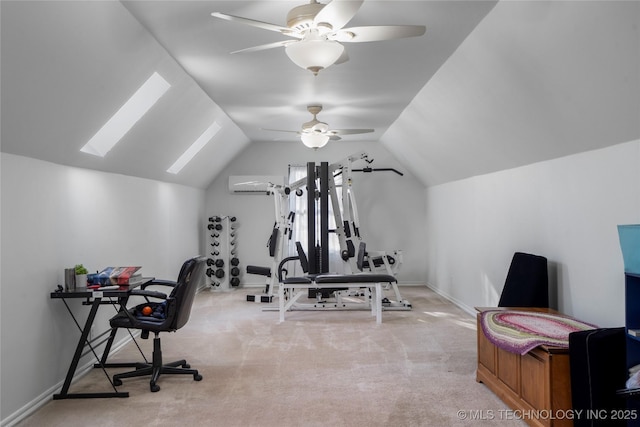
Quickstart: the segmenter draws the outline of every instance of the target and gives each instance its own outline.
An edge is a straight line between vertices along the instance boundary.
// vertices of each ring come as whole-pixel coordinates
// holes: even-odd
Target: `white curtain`
[[[292,238],[288,242],[288,254],[291,256],[297,255],[295,244],[298,240],[306,252],[308,245],[307,220],[308,211],[307,202],[306,185],[300,187],[305,193],[301,196],[296,196],[294,190],[289,197],[289,207],[290,211],[295,212],[295,220],[293,225]],[[344,271],[343,262],[340,256],[340,249],[338,236],[334,233],[329,233],[329,262],[330,272],[342,274]],[[290,184],[306,177],[307,173],[307,169],[306,165],[289,165],[289,182]],[[330,201],[329,208],[329,229],[336,229],[335,220],[332,207]],[[340,205],[341,203],[341,174],[336,179],[336,189]],[[299,275],[303,274],[296,265],[295,275]],[[319,231],[319,218],[315,229]]]

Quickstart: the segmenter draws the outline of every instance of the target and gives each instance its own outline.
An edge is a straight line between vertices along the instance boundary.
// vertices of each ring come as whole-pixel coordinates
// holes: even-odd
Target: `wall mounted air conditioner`
[[[229,176],[229,191],[233,194],[268,194],[268,187],[269,183],[277,185],[284,185],[284,176]]]

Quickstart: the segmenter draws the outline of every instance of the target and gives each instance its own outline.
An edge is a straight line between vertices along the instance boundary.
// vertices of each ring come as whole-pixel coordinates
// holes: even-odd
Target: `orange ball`
[[[144,308],[143,306],[142,313],[143,315],[147,316],[151,315],[153,311],[151,307],[149,306],[145,306]]]

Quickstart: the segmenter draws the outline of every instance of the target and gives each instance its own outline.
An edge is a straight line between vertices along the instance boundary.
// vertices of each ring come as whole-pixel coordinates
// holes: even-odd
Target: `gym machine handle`
[[[366,168],[358,169],[352,169],[352,172],[361,172],[368,173],[380,171],[392,171],[396,173],[401,176],[405,175],[401,172],[393,168],[376,168],[364,167]]]

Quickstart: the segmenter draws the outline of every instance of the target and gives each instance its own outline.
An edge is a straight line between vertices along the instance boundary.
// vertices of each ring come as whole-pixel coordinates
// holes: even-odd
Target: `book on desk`
[[[127,266],[125,267],[107,267],[101,271],[94,274],[90,274],[87,276],[88,288],[96,288],[115,285],[122,286],[127,286],[141,283],[143,281],[143,277],[138,271],[142,267],[138,266]]]

